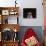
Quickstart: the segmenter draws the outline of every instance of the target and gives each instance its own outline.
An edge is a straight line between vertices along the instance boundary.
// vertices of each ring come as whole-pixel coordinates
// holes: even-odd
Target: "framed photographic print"
[[[28,19],[36,18],[36,8],[24,8],[23,11],[23,18],[30,18]]]
[[[2,10],[2,15],[9,15],[9,10]]]

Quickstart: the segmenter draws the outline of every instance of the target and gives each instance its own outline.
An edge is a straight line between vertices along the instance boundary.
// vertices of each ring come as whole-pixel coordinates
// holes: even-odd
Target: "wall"
[[[19,11],[19,24],[22,26],[43,26],[43,11],[42,0],[20,0],[22,1],[18,0],[17,1],[20,8]],[[37,10],[37,18],[35,19],[24,19],[23,16],[23,8],[36,8]],[[14,1],[16,0],[8,0],[10,1],[6,0],[0,0],[0,6],[4,7],[5,5],[5,7],[9,6],[7,7],[11,6],[15,6],[15,5]]]
[[[24,0],[24,3],[23,8],[36,8],[37,10],[37,18],[35,19],[23,19],[23,15],[22,17],[23,13],[23,10],[21,10],[20,19],[20,24],[23,26],[42,26],[43,24],[43,11],[42,0],[31,0],[33,1],[29,0]],[[22,8],[21,7],[21,9],[22,9]]]

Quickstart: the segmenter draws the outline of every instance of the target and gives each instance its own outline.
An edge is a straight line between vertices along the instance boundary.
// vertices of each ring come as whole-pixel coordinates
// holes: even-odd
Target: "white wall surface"
[[[24,26],[22,25],[27,26],[43,26],[43,11],[42,0],[24,0],[24,3],[23,8],[36,8],[37,10],[37,18],[35,19],[23,19],[22,15],[23,13],[23,11],[21,11],[20,22],[21,25]]]
[[[43,26],[43,11],[42,0],[17,0],[17,2],[20,8],[19,9],[19,24],[22,26]],[[35,19],[24,19],[23,16],[23,8],[36,8],[37,10],[37,18]],[[15,5],[14,1],[16,0],[0,0],[0,6],[2,7],[6,6],[4,7],[14,6],[15,6]]]

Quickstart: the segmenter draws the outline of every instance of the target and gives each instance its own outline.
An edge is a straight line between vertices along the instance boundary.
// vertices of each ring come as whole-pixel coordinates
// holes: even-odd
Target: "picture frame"
[[[25,19],[29,18],[27,19],[32,19],[36,18],[36,13],[37,15],[36,10],[36,8],[23,8],[23,18],[27,18]]]
[[[9,10],[2,10],[2,15],[9,15]]]

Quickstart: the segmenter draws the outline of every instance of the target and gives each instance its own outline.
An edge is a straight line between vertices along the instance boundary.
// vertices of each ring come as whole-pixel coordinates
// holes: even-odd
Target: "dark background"
[[[36,8],[23,8],[23,17],[26,18],[27,18],[27,14],[28,12],[32,12],[33,19],[34,18],[36,18]]]

